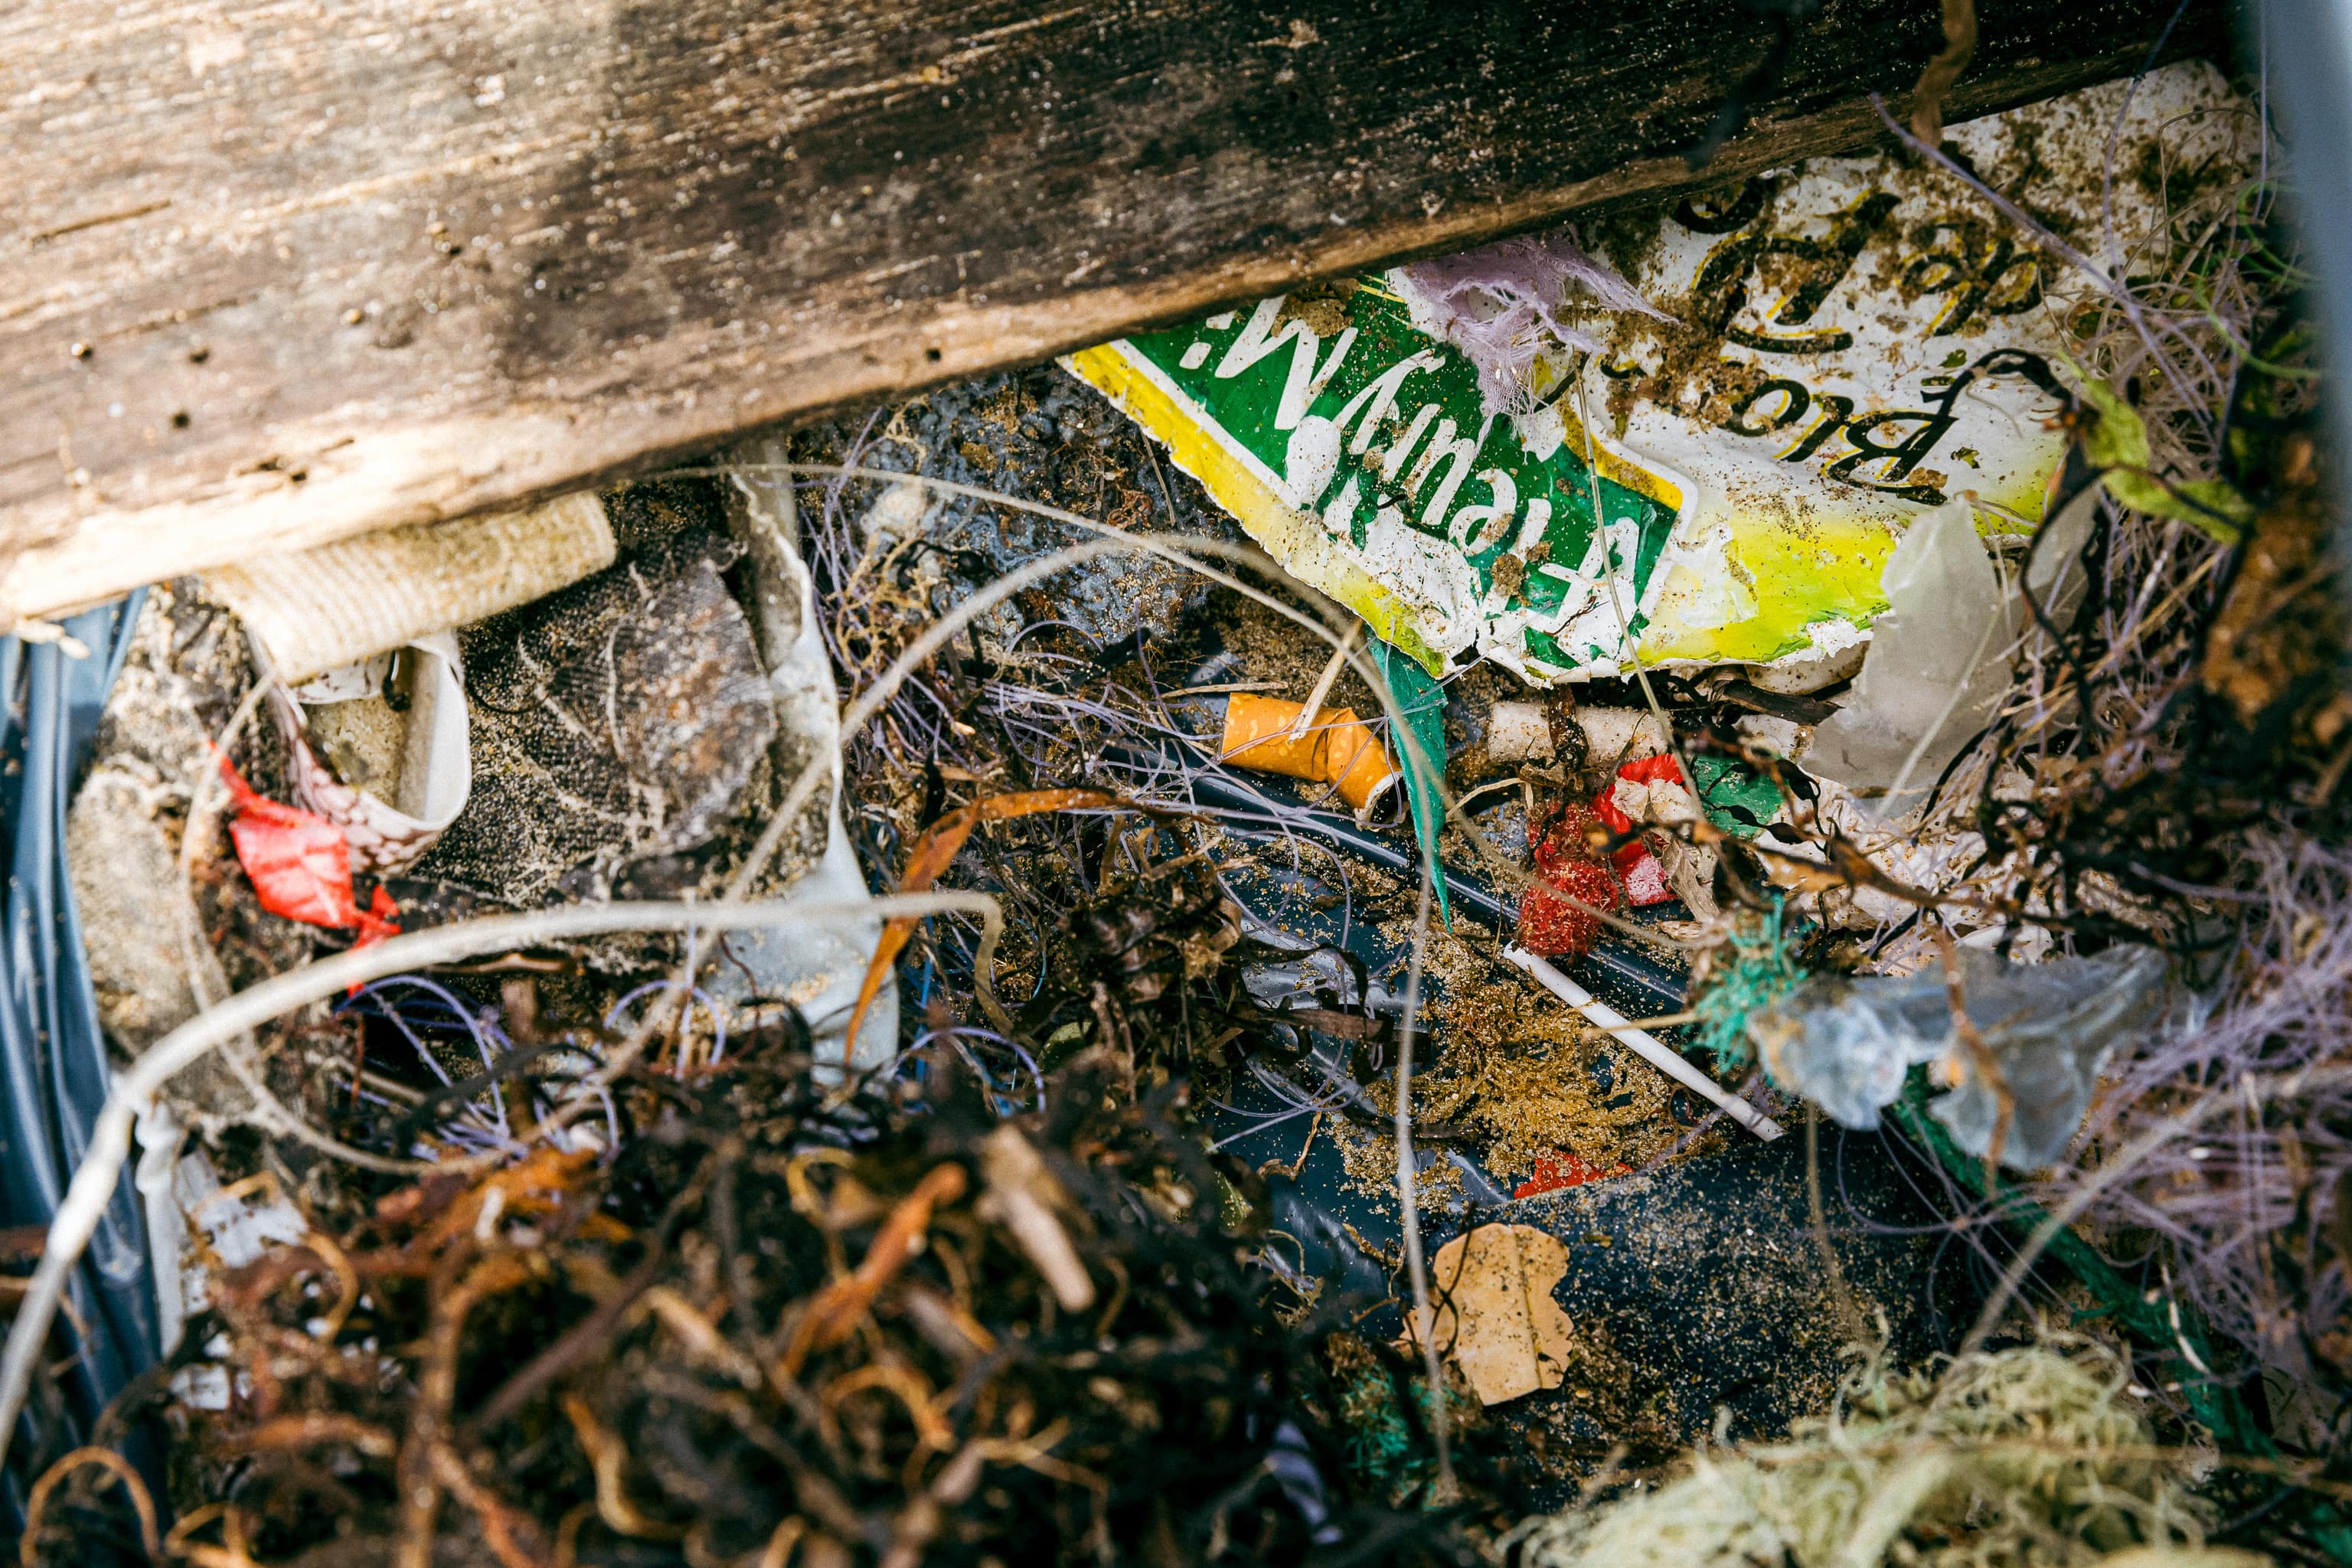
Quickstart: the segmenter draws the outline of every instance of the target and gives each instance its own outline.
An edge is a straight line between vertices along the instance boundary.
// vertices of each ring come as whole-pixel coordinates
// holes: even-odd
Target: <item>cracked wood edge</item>
[[[818,416],[1331,276],[1471,244],[1625,196],[1713,183],[1878,136],[1867,90],[1901,92],[1940,41],[1931,9],[1891,0],[1833,0],[1801,40],[1781,90],[1699,178],[1678,157],[1763,46],[1751,14],[1727,0],[1636,0],[1602,21],[1503,19],[1501,6],[1368,17],[1335,6],[1268,38],[1263,16],[1213,0],[1026,16],[974,0],[784,14],[741,0],[602,0],[583,21],[544,0],[375,1],[376,33],[300,0],[187,6],[68,0],[0,23],[0,128],[45,150],[0,217],[0,625],[59,613],[167,576],[388,527],[520,504],[690,453],[751,428]],[[2135,69],[2172,13],[2169,3],[2100,0],[2052,18],[2023,0],[1980,0],[1987,44],[1947,117],[1988,111]],[[1484,108],[1498,51],[1470,47],[1502,27],[1537,28],[1553,63]],[[575,78],[537,97],[516,72],[558,61]],[[2203,12],[2168,53],[2212,41]],[[809,55],[778,76],[770,58],[789,42]]]

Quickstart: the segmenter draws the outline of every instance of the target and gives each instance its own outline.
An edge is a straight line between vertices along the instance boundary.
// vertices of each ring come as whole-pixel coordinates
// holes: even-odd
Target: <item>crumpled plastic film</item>
[[[2113,1047],[2131,1031],[2155,1026],[2168,1002],[2165,959],[2153,948],[2126,944],[2092,956],[2021,966],[1975,949],[1959,949],[1963,1009],[1979,1039],[1972,1044],[1955,1025],[1950,987],[1941,964],[1907,977],[1813,975],[1776,1005],[1751,1014],[1747,1026],[1775,1081],[1817,1103],[1843,1126],[1875,1129],[1879,1111],[1901,1094],[1907,1071],[1914,1064],[1941,1063],[1938,1081],[1955,1086],[1928,1107],[1965,1151],[1980,1157],[1991,1153],[2006,1100],[2010,1121],[1999,1150],[2001,1163],[2017,1172],[2042,1169],[2060,1158],[2087,1110],[2100,1072]]]
[[[1926,804],[1950,762],[1982,731],[2008,683],[2012,645],[2030,622],[2031,609],[1985,548],[1970,501],[1961,497],[1918,518],[1895,547],[1881,581],[1893,609],[1878,620],[1862,669],[1838,711],[1817,727],[1803,761],[1809,772],[1849,785],[1877,817],[1898,817]],[[2074,562],[2095,518],[2095,496],[2087,495],[2044,525],[2048,536],[2033,552],[2025,585],[2053,620],[2064,620],[2080,594],[2084,576]]]

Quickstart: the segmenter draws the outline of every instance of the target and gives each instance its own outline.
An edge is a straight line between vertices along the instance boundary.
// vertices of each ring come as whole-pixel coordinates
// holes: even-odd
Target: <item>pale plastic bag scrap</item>
[[[1928,1107],[1965,1152],[1986,1157],[2000,1133],[2000,1163],[2018,1172],[2040,1170],[2059,1160],[2083,1121],[2107,1057],[2132,1031],[2155,1026],[2168,1003],[2164,955],[2147,946],[2123,944],[2089,957],[2019,965],[1970,947],[1957,950],[1964,1011],[1991,1067],[1990,1077],[1954,1022],[1949,982],[1940,963],[1905,977],[1815,974],[1774,1006],[1751,1015],[1747,1026],[1775,1081],[1815,1102],[1843,1126],[1874,1130],[1882,1110],[1900,1097],[1910,1067],[1936,1062],[1953,1089]],[[2005,1102],[2010,1124],[2000,1129]]]
[[[1840,710],[1816,728],[1802,760],[1807,772],[1844,784],[1879,816],[1899,816],[1925,803],[1953,758],[1988,722],[2008,682],[2012,650],[2032,623],[2032,608],[2009,574],[1999,570],[1979,532],[1974,506],[1963,496],[1930,511],[1911,523],[1888,559],[1880,584],[1892,608],[1874,625],[1871,647]],[[2096,495],[2087,492],[2045,527],[2026,573],[2025,590],[2054,623],[2070,614],[2084,578],[2074,561],[2095,516]]]
[[[1889,557],[1881,582],[1891,609],[1875,623],[1871,648],[1840,710],[1816,727],[1805,757],[1807,770],[1870,794],[1937,779],[1958,746],[1979,728],[2007,684],[2006,661],[1991,657],[2009,631],[2001,586],[1977,530],[1972,505],[1963,499],[1937,508],[1912,523]]]
[[[839,697],[816,617],[813,580],[799,553],[797,511],[782,442],[763,442],[743,452],[744,467],[730,473],[748,511],[757,587],[762,657],[769,662],[777,717],[775,753],[783,778],[792,778],[814,758],[829,769],[823,848],[817,858],[780,896],[815,902],[864,901],[872,896],[842,820]],[[879,942],[883,922],[877,915],[736,933],[727,939],[731,961],[716,965],[704,984],[722,1000],[737,1006],[757,1000],[788,1000],[809,1024],[822,1071],[866,1070],[886,1063],[898,1047],[898,1008],[897,985],[886,983],[869,1008],[854,1044],[845,1038],[864,977]],[[895,486],[877,506],[878,527],[905,512],[913,485]]]

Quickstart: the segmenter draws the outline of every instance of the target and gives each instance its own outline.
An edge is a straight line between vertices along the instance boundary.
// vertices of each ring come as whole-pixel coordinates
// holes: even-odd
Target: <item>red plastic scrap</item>
[[[218,760],[237,815],[228,829],[240,861],[264,910],[290,920],[332,929],[357,929],[353,948],[370,945],[399,931],[397,906],[383,888],[377,886],[367,907],[358,904],[352,876],[349,845],[341,829],[321,816],[260,795],[224,753]]]
[[[1626,902],[1637,908],[1668,901],[1676,896],[1668,883],[1663,862],[1638,838],[1612,853],[1611,861],[1623,883]],[[1661,782],[1685,784],[1675,756],[1662,753],[1624,763],[1617,771],[1615,778],[1640,784]],[[1635,833],[1638,826],[1614,802],[1614,779],[1592,801],[1592,814],[1615,835]]]
[[[1639,784],[1664,782],[1684,784],[1681,771],[1675,757],[1666,752],[1624,763],[1616,772],[1615,778]],[[1613,798],[1614,784],[1614,779],[1595,798],[1592,804],[1593,813],[1612,833],[1622,835],[1633,831],[1637,826],[1615,803]]]
[[[1635,844],[1612,859],[1623,881],[1626,900],[1630,906],[1640,908],[1667,902],[1677,897],[1670,884],[1663,863],[1645,847]]]
[[[1563,1151],[1551,1155],[1537,1155],[1532,1175],[1514,1190],[1513,1198],[1525,1198],[1627,1173],[1628,1167],[1622,1164],[1607,1167],[1598,1166]]]
[[[400,932],[398,907],[384,888],[380,885],[373,889],[369,908],[355,910],[357,935],[351,945],[353,949],[368,946]]]
[[[1589,847],[1595,814],[1572,805],[1562,811],[1535,848],[1535,862],[1540,879],[1530,885],[1521,900],[1517,932],[1518,946],[1542,957],[1577,956],[1588,951],[1600,932],[1601,921],[1592,910],[1613,910],[1621,904],[1619,887],[1608,868],[1591,858]]]

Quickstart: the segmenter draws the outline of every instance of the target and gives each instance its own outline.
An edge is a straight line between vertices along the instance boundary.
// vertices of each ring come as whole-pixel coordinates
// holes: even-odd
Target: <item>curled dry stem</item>
[[[50,1465],[36,1481],[26,1506],[26,1527],[19,1543],[19,1560],[25,1568],[37,1568],[40,1557],[39,1543],[43,1517],[56,1488],[79,1469],[93,1465],[107,1470],[124,1489],[138,1517],[142,1544],[151,1560],[160,1559],[164,1549],[158,1534],[157,1510],[142,1479],[125,1459],[109,1448],[89,1445],[68,1453]]]
[[[400,1568],[431,1568],[436,1521],[445,1482],[435,1458],[451,1435],[460,1347],[460,1332],[474,1306],[487,1298],[519,1287],[532,1278],[532,1270],[518,1254],[502,1251],[481,1259],[467,1268],[460,1281],[436,1302],[410,1427],[399,1458],[401,1537],[396,1561]]]
[[[852,1274],[827,1286],[809,1305],[782,1359],[782,1374],[787,1379],[796,1378],[809,1353],[846,1339],[888,1282],[919,1249],[935,1206],[963,1195],[969,1179],[961,1164],[944,1163],[928,1173],[911,1194],[898,1202],[877,1231],[865,1259]]]
[[[127,1160],[136,1115],[173,1077],[240,1033],[345,988],[429,964],[573,938],[635,931],[774,929],[802,922],[955,910],[1001,921],[995,900],[975,893],[946,892],[862,901],[773,901],[719,908],[650,901],[563,907],[453,923],[337,954],[273,977],[234,995],[163,1037],[118,1079],[92,1128],[90,1142],[47,1230],[43,1251],[0,1355],[0,1458],[16,1429],[44,1345],[64,1299],[66,1282],[102,1217]],[[492,1160],[442,1162],[444,1173],[480,1170]]]

